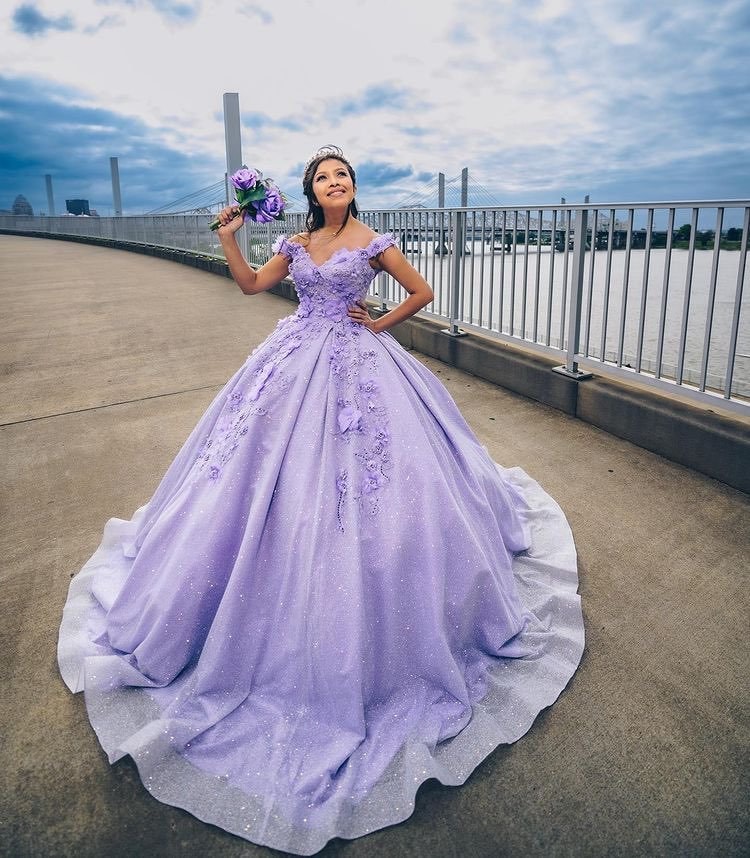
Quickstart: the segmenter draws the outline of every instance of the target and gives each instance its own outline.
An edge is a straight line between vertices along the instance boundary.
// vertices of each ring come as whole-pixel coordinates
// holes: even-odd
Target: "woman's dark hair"
[[[344,156],[342,150],[335,146],[326,146],[318,150],[306,164],[303,176],[303,192],[308,202],[308,211],[305,221],[306,230],[311,233],[323,227],[325,223],[323,211],[316,199],[313,188],[313,181],[319,165],[323,160],[334,159],[344,164],[352,180],[352,184],[356,187],[356,179],[355,170]],[[359,212],[354,198],[350,204],[341,227],[333,236],[338,235],[346,225],[350,215],[356,217]]]

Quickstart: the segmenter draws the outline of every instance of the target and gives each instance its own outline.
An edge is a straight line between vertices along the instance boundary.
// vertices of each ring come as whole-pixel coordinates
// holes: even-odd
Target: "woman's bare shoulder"
[[[291,242],[305,246],[309,243],[310,234],[307,232],[303,232],[291,236],[288,240]]]
[[[357,237],[362,241],[368,244],[375,238],[379,235],[378,233],[373,230],[369,227],[363,224],[359,224],[357,231]]]

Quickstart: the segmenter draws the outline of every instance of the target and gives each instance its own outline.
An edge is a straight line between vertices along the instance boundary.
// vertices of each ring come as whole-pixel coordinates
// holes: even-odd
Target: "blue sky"
[[[37,212],[47,210],[43,174],[52,173],[58,212],[68,197],[86,197],[102,215],[112,210],[109,156],[118,155],[125,214],[150,210],[220,180],[224,170],[222,93],[238,91],[243,118],[244,162],[262,169],[298,198],[302,164],[321,144],[339,144],[357,168],[360,207],[395,205],[424,188],[440,171],[455,177],[464,166],[497,204],[543,204],[584,198],[606,202],[750,197],[750,5],[744,0],[685,0],[681,3],[577,0],[433,0],[426,15],[424,2],[336,0],[285,3],[205,0],[10,0],[0,13],[0,208],[9,208],[16,194],[24,193]]]

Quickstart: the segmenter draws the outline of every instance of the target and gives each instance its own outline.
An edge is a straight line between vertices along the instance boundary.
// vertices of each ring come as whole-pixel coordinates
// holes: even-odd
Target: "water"
[[[463,321],[545,344],[557,347],[568,347],[561,335],[561,316],[567,321],[573,254],[568,254],[567,289],[563,289],[565,254],[529,245],[527,256],[524,244],[517,247],[514,279],[512,253],[503,254],[499,247],[493,253],[479,241],[466,243],[472,254],[464,258],[464,282]],[[651,249],[644,302],[644,267],[648,253],[644,250],[631,250],[627,284],[625,279],[626,251],[612,250],[608,301],[605,297],[607,278],[607,250],[587,251],[584,266],[584,293],[581,323],[581,352],[599,358],[607,305],[604,351],[607,361],[616,361],[620,346],[623,300],[625,294],[622,365],[636,366],[641,309],[645,305],[641,368],[647,372],[655,372],[667,255],[665,249]],[[720,254],[708,354],[707,387],[723,393],[740,258],[740,251],[721,250]],[[708,313],[713,250],[695,250],[691,288],[688,308],[683,380],[694,385],[700,382]],[[671,251],[669,276],[667,281],[661,376],[672,379],[676,377],[682,331],[689,254],[687,250]],[[407,248],[407,256],[436,292],[434,302],[427,309],[448,316],[448,287],[451,263],[448,258],[432,255],[433,244],[412,242]],[[749,265],[745,277],[732,389],[734,396],[750,397],[750,290],[747,285]],[[550,264],[554,266],[550,299]],[[594,266],[593,281],[589,284],[592,261]],[[524,302],[524,267],[527,273]]]

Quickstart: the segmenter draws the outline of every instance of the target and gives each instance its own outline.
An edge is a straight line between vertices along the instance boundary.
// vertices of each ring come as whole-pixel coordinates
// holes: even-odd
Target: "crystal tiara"
[[[333,145],[327,145],[318,149],[305,163],[303,172],[306,172],[309,166],[317,159],[322,156],[327,157],[334,157],[345,158],[343,151],[340,147]]]

